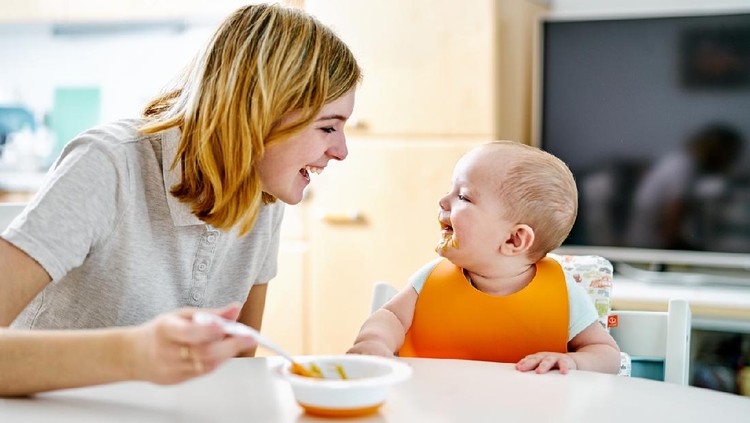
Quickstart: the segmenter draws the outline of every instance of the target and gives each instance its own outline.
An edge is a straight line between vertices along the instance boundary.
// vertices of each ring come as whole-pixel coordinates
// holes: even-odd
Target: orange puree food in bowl
[[[300,376],[321,379],[326,379],[326,377],[318,366],[313,362],[306,367],[294,361],[288,370],[292,373]],[[328,379],[339,379],[344,380],[348,379],[345,371],[342,365],[338,364],[333,364],[332,366],[335,373],[335,377],[328,377]]]

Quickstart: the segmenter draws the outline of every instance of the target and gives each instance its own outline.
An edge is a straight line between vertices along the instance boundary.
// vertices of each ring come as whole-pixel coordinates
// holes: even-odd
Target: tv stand
[[[733,272],[727,271],[708,273],[702,269],[696,269],[695,271],[673,270],[665,263],[651,263],[645,268],[640,268],[624,262],[614,262],[615,273],[630,279],[657,284],[666,284],[688,286],[699,286],[710,285],[733,286],[750,288],[750,272],[743,271]],[[745,273],[743,276],[738,272]]]

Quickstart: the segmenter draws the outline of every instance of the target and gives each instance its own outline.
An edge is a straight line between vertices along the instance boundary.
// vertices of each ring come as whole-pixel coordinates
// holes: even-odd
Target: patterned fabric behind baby
[[[613,267],[611,263],[603,257],[590,255],[586,256],[582,255],[566,255],[548,254],[549,257],[554,259],[560,263],[566,273],[572,276],[576,282],[580,284],[586,290],[593,300],[599,316],[599,321],[608,332],[608,320],[611,309],[611,298],[613,275]]]

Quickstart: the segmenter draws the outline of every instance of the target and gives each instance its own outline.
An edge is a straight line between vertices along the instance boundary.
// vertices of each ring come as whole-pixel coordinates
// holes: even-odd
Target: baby
[[[618,345],[597,320],[597,313],[589,296],[547,253],[560,246],[571,230],[577,214],[577,191],[571,172],[561,160],[539,149],[510,141],[500,141],[476,147],[463,156],[455,166],[451,190],[439,201],[440,210],[438,217],[442,232],[436,251],[441,256],[419,269],[410,279],[410,283],[364,323],[349,353],[410,357],[452,358],[515,363],[518,370],[543,373],[556,368],[563,374],[575,369],[615,373],[619,371],[620,357]]]

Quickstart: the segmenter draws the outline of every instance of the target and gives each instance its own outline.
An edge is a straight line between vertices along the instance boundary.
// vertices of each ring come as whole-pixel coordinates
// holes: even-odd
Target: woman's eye
[[[322,131],[329,134],[335,132],[336,130],[335,128],[331,127],[325,127],[320,129],[322,130]]]

